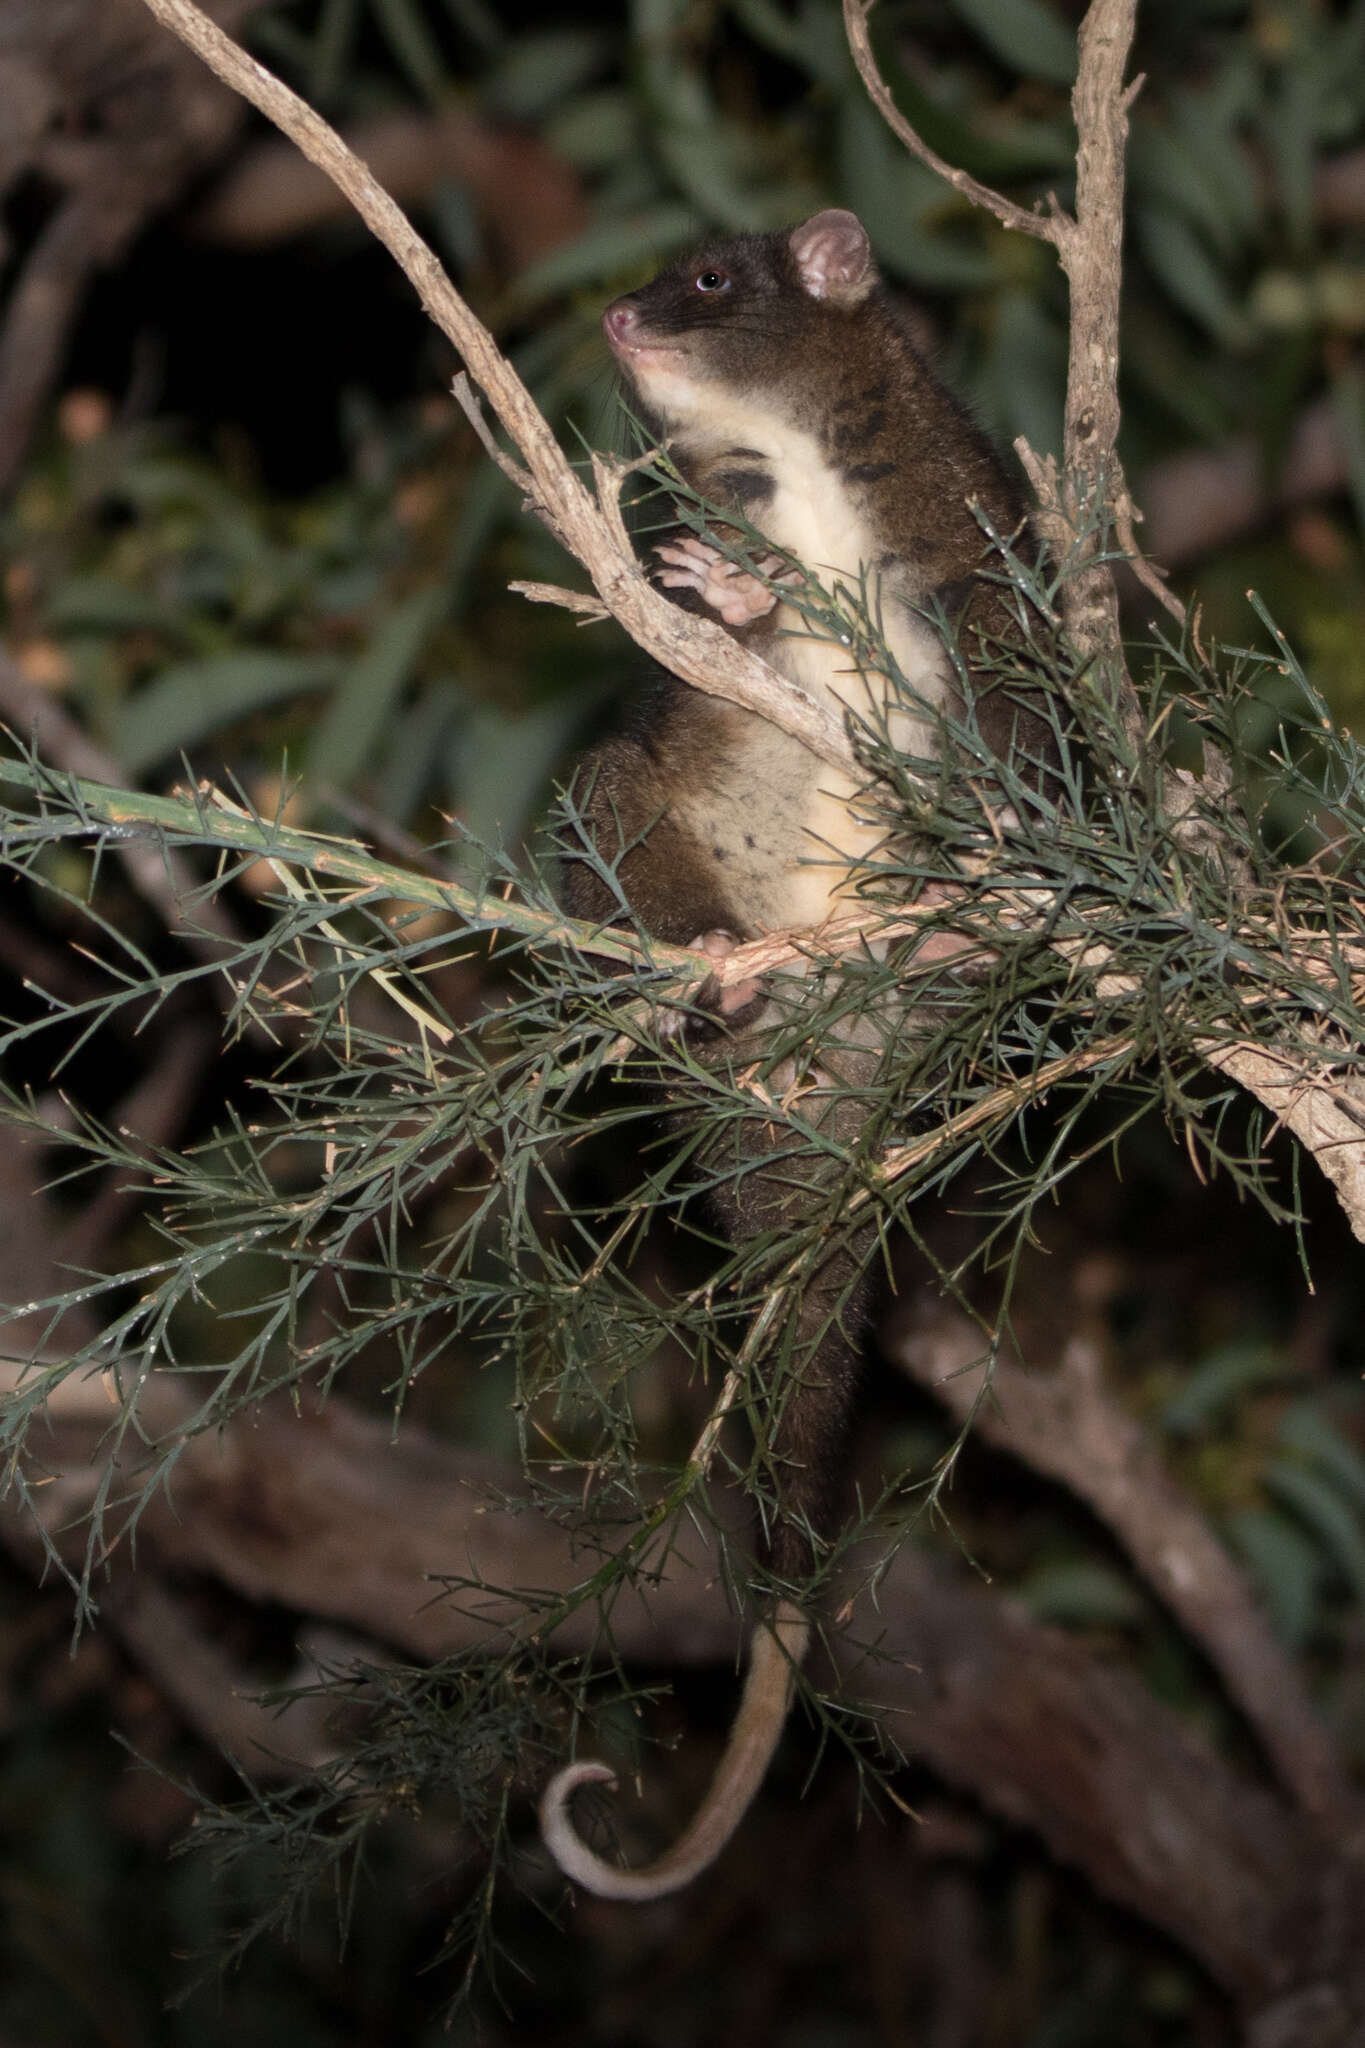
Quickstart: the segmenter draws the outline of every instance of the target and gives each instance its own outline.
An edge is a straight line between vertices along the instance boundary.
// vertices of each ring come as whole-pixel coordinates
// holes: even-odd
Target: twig
[[[167,846],[122,840],[115,847],[130,883],[192,954],[213,964],[220,960],[224,947],[241,945],[243,939],[223,901],[207,892],[184,857]],[[29,682],[12,660],[0,654],[0,713],[16,732],[30,740],[43,759],[89,781],[119,788],[129,780],[117,759],[95,744],[48,692]],[[185,906],[195,903],[192,922]]]
[[[879,71],[870,40],[866,22],[877,0],[843,0],[843,17],[849,47],[868,94],[902,144],[927,167],[974,204],[994,214],[1003,226],[1058,245],[1064,224],[1071,225],[1053,197],[1048,215],[1024,209],[961,169],[950,165],[927,145],[897,107]]]
[[[615,523],[615,505],[599,470],[597,504],[567,461],[523,382],[452,285],[434,253],[368,169],[309,106],[214,24],[192,0],[144,0],[153,15],[194,50],[212,70],[280,128],[334,181],[413,284],[428,314],[455,348],[524,458],[531,476],[533,509],[584,566],[604,603],[635,641],[688,683],[757,713],[845,772],[860,773],[841,721],[808,694],[779,676],[716,623],[689,615],[652,587]]]
[[[515,580],[508,584],[509,590],[524,597],[528,602],[552,604],[579,614],[585,623],[597,622],[612,615],[600,599],[569,590],[561,586],[530,580]]]
[[[511,897],[481,893],[410,867],[380,860],[356,841],[307,831],[251,815],[205,782],[191,795],[162,796],[104,786],[0,756],[0,784],[9,783],[59,803],[90,831],[107,824],[112,843],[121,846],[144,840],[157,848],[179,835],[199,846],[216,846],[304,869],[326,882],[351,886],[373,901],[408,904],[460,917],[477,930],[503,930],[541,939],[548,944],[570,941],[581,951],[638,967],[646,956],[633,933],[618,928],[589,926]],[[676,971],[681,981],[704,981],[712,965],[686,948],[650,941],[648,963]]]

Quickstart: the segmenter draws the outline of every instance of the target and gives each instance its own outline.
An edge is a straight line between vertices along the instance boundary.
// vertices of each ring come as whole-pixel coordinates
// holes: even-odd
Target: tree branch
[[[1026,1826],[1109,1897],[1168,1933],[1251,2013],[1312,1989],[1333,2013],[1365,2014],[1357,1931],[1362,1907],[1360,1874],[1349,1854],[1311,1833],[1280,1801],[1220,1756],[1167,1706],[1056,1630],[1040,1628],[967,1576],[905,1546],[872,1594],[858,1594],[829,1650],[842,1689],[867,1696],[899,1745],[1016,1825]],[[521,1479],[496,1461],[459,1453],[410,1427],[395,1441],[388,1420],[362,1415],[334,1397],[323,1409],[273,1401],[182,1448],[172,1498],[155,1493],[139,1519],[139,1571],[205,1571],[248,1598],[318,1614],[421,1658],[515,1646],[536,1613],[501,1586],[564,1590],[584,1577],[573,1535],[529,1505],[516,1513],[504,1504]],[[730,1661],[738,1632],[712,1546],[685,1516],[658,1585],[622,1588],[612,1609],[613,1643],[622,1658],[661,1665]],[[101,1382],[63,1381],[29,1450],[49,1479],[33,1496],[52,1540],[68,1549],[101,1481],[111,1410]],[[143,1389],[141,1417],[149,1438],[173,1436],[192,1405],[183,1383],[155,1375]],[[553,1636],[556,1650],[575,1656],[592,1650],[599,1621],[591,1605],[574,1609]],[[35,1532],[11,1509],[0,1515],[0,1541],[34,1567],[41,1556]],[[177,1685],[189,1713],[204,1711],[199,1649]],[[485,1590],[432,1599],[433,1576],[485,1580]],[[1320,2048],[1345,2037],[1303,2025],[1293,2048]],[[0,1399],[18,1385],[21,1368],[0,1365]],[[111,1558],[116,1593],[128,1569],[120,1545]],[[135,1480],[136,1450],[128,1439],[122,1481]],[[260,1726],[247,1716],[239,1732],[253,1742]]]
[[[986,1399],[981,1330],[950,1303],[921,1297],[890,1336],[889,1353],[960,1422],[971,1420],[975,1434],[1041,1473],[1056,1479],[1091,1506],[1218,1672],[1231,1699],[1254,1728],[1282,1783],[1308,1812],[1345,1825],[1355,1803],[1340,1762],[1291,1660],[1279,1645],[1239,1568],[1169,1472],[1143,1428],[1106,1391],[1097,1346],[1082,1332],[1074,1332],[1049,1371],[1026,1371],[1013,1356],[995,1360]]]
[[[959,193],[984,210],[991,212],[1004,226],[1061,247],[1062,236],[1074,225],[1052,198],[1048,215],[1024,209],[958,167],[952,166],[928,146],[896,106],[878,68],[866,24],[877,0],[843,0],[843,17],[849,48],[868,94],[904,147]]]
[[[452,285],[435,254],[364,164],[305,102],[231,39],[191,0],[144,0],[154,16],[195,51],[212,70],[280,128],[340,189],[412,283],[431,319],[449,339],[524,458],[533,481],[532,507],[560,541],[585,567],[604,604],[639,645],[692,685],[754,711],[838,768],[857,773],[856,759],[838,720],[806,692],[777,675],[715,622],[689,615],[652,588],[614,520],[619,474],[599,467],[597,503],[570,466],[525,385]]]

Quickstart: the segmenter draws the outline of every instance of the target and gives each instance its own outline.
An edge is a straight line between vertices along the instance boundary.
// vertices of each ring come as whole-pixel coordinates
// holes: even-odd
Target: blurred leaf
[[[1227,364],[1214,364],[1207,349],[1192,349],[1156,293],[1128,290],[1124,298],[1124,357],[1121,373],[1123,386],[1132,388],[1132,400],[1125,404],[1124,427],[1129,449],[1145,426],[1153,448],[1164,452],[1172,429],[1179,438],[1213,442],[1236,433],[1242,425],[1238,390],[1226,374]]]
[[[543,805],[551,774],[563,756],[579,721],[582,707],[573,699],[563,699],[510,718],[494,705],[474,706],[455,740],[454,803],[462,824],[473,840],[482,845],[511,844],[525,830],[533,814]]]
[[[805,71],[812,80],[838,91],[852,87],[855,75],[838,9],[818,0],[802,0],[792,13],[785,13],[770,0],[732,0],[731,10],[753,38],[787,62]]]
[[[315,104],[325,105],[335,97],[352,56],[360,12],[360,0],[325,0],[318,26],[313,39],[312,58],[308,79],[309,97]]]
[[[928,232],[917,223],[916,214],[929,208],[952,207],[953,197],[931,171],[909,159],[866,99],[850,98],[841,103],[837,119],[837,157],[840,186],[866,226],[880,257],[890,270],[922,286],[943,289],[979,288],[996,275],[989,253],[981,243],[979,225],[971,220],[967,230],[977,245]]]
[[[505,40],[506,32],[498,21],[495,12],[482,0],[445,0],[446,9],[457,26],[477,48],[490,52]]]
[[[703,219],[715,222],[729,232],[752,232],[769,224],[764,196],[742,172],[735,131],[710,109],[711,118],[685,124],[671,119],[661,122],[653,133],[659,157],[685,195],[692,200]]]
[[[535,123],[567,99],[603,67],[610,56],[610,42],[604,34],[587,28],[563,27],[518,36],[506,44],[504,52],[487,76],[485,87],[490,104],[507,119]]]
[[[401,822],[410,820],[445,768],[448,739],[465,701],[453,679],[441,678],[423,688],[395,722],[374,792],[374,802],[384,817]],[[447,801],[449,790],[437,786],[436,801]]]
[[[598,91],[577,95],[551,117],[544,130],[547,145],[564,160],[586,170],[601,170],[640,146],[640,128],[637,101],[622,87],[605,87]]]
[[[1365,375],[1357,362],[1339,371],[1332,384],[1333,405],[1347,462],[1348,483],[1357,524],[1361,534],[1365,537]]]
[[[1224,256],[1230,256],[1257,227],[1255,186],[1245,152],[1235,136],[1220,132],[1208,118],[1199,119],[1199,109],[1172,103],[1165,123],[1150,120],[1134,128],[1129,147],[1128,168],[1134,198],[1184,217]],[[1238,198],[1230,202],[1228,183],[1235,182]]]
[[[1289,231],[1291,246],[1302,255],[1311,247],[1313,236],[1313,177],[1317,88],[1309,66],[1301,62],[1285,65],[1265,136],[1275,164],[1277,196]]]
[[[179,663],[165,669],[126,703],[115,724],[114,749],[130,775],[137,776],[154,764],[191,748],[257,709],[334,683],[342,667],[336,656],[249,649]]]
[[[1003,293],[996,303],[988,351],[977,376],[976,391],[1002,441],[1011,444],[1022,433],[1037,452],[1060,451],[1066,370],[1066,338],[1060,327],[1047,317],[1033,292],[1012,291]]]
[[[406,685],[429,632],[443,615],[449,598],[444,587],[439,585],[421,590],[399,605],[378,627],[369,648],[351,662],[306,753],[305,772],[314,786],[347,787],[375,752],[398,695]]]
[[[697,214],[691,207],[675,202],[662,202],[646,211],[622,219],[601,221],[574,242],[556,250],[527,269],[516,279],[513,296],[520,306],[590,284],[598,284],[673,255],[684,243],[696,238],[699,226]]]
[[[473,580],[483,552],[500,520],[505,518],[509,504],[514,502],[511,483],[489,462],[475,473],[462,493],[456,522],[450,537],[442,578],[448,593],[452,614],[460,613],[469,603],[473,590]]]
[[[1284,1515],[1266,1510],[1247,1510],[1229,1520],[1226,1533],[1234,1549],[1240,1554],[1257,1587],[1278,1636],[1291,1647],[1299,1647],[1312,1632],[1316,1620],[1323,1569],[1321,1551]]]
[[[873,16],[873,41],[882,73],[895,102],[926,144],[947,161],[984,180],[998,182],[1032,176],[1048,177],[1065,193],[1074,177],[1074,135],[1068,118],[1048,121],[1025,117],[1011,107],[1005,115],[978,108],[961,113],[926,88],[899,57],[896,42]],[[866,93],[846,54],[842,73],[847,93],[866,105]]]
[[[652,152],[705,222],[715,222],[732,231],[752,230],[767,224],[763,195],[745,163],[753,148],[746,130],[726,117],[716,100],[676,0],[633,0],[632,13],[635,26],[647,137]]]
[[[444,60],[422,11],[412,0],[370,0],[371,8],[395,58],[415,88],[434,105],[450,91],[450,81]]]
[[[1319,1474],[1303,1466],[1278,1460],[1265,1472],[1266,1487],[1285,1505],[1291,1508],[1314,1533],[1350,1583],[1358,1600],[1365,1600],[1365,1539],[1359,1518]]]
[[[1068,87],[1075,81],[1077,57],[1074,33],[1043,0],[952,0],[953,10],[1006,66],[1026,77]]]
[[[483,250],[482,225],[479,204],[467,181],[456,178],[443,178],[433,186],[427,202],[441,250],[454,266],[457,275],[465,274],[477,265]]]
[[[675,32],[683,27],[692,7],[692,0],[630,0],[629,11],[633,30],[640,44],[652,42],[673,43]]]
[[[1280,1442],[1320,1468],[1360,1512],[1365,1512],[1365,1457],[1333,1424],[1316,1403],[1306,1400],[1294,1405],[1285,1415],[1279,1433]]]
[[[1138,1624],[1146,1613],[1145,1602],[1130,1581],[1115,1569],[1103,1564],[1077,1561],[1044,1566],[1027,1574],[1015,1590],[1038,1621],[1073,1627],[1124,1627]]]
[[[755,40],[791,64],[812,71],[806,28],[807,11],[803,10],[794,15],[787,13],[772,0],[732,0],[731,10]]]
[[[1228,224],[1230,241],[1251,237],[1260,230],[1264,217],[1261,193],[1249,147],[1241,132],[1255,99],[1254,77],[1247,54],[1235,46],[1221,75],[1207,91],[1172,89],[1167,103],[1186,156],[1211,207],[1208,233],[1217,239],[1223,222]]]
[[[58,633],[112,634],[150,629],[167,634],[182,642],[193,637],[193,623],[178,605],[100,573],[70,575],[53,588],[46,608],[47,624]]]
[[[1134,225],[1144,257],[1176,304],[1225,346],[1235,350],[1245,345],[1250,331],[1246,318],[1232,297],[1224,277],[1184,217],[1154,201],[1134,208]]]
[[[312,58],[312,43],[303,31],[283,19],[278,12],[263,9],[257,11],[249,24],[247,39],[252,47],[277,63],[307,76]]]
[[[1235,1343],[1217,1349],[1197,1366],[1161,1414],[1161,1426],[1169,1435],[1188,1436],[1207,1425],[1249,1389],[1275,1380],[1284,1371],[1283,1355],[1265,1344]]]
[[[1359,138],[1361,119],[1361,88],[1365,75],[1365,8],[1358,0],[1338,19],[1324,18],[1315,24],[1320,41],[1320,71],[1315,131],[1320,144],[1337,146]]]

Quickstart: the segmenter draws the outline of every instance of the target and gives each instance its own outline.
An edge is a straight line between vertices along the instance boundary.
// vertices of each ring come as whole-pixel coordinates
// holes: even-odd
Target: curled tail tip
[[[580,1786],[590,1783],[600,1783],[614,1789],[617,1783],[617,1774],[609,1765],[599,1760],[580,1760],[564,1766],[552,1777],[543,1794],[540,1808],[542,1815],[562,1810],[573,1792]]]
[[[634,1870],[614,1866],[594,1852],[576,1831],[568,1808],[571,1797],[580,1786],[596,1783],[615,1788],[618,1776],[606,1763],[585,1760],[565,1766],[552,1777],[542,1796],[538,1810],[542,1840],[564,1875],[599,1897],[620,1900],[647,1901],[679,1887],[694,1874],[690,1869],[678,1875],[655,1866]]]
[[[762,1781],[785,1722],[796,1673],[809,1637],[809,1623],[794,1602],[781,1601],[770,1625],[756,1629],[745,1688],[726,1752],[698,1813],[673,1848],[651,1864],[633,1869],[615,1866],[596,1854],[577,1833],[568,1808],[573,1792],[591,1782],[615,1787],[617,1775],[604,1762],[587,1760],[565,1766],[552,1777],[542,1796],[539,1811],[541,1835],[547,1849],[567,1877],[602,1898],[645,1903],[683,1888],[710,1865],[738,1825]]]

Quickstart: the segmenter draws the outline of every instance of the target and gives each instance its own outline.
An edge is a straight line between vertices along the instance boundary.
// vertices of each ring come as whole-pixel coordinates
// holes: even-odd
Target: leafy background
[[[167,788],[191,766],[298,823],[370,833],[413,856],[460,831],[519,850],[533,836],[555,776],[641,671],[627,644],[509,597],[510,577],[561,578],[562,562],[485,460],[443,390],[452,366],[385,260],[347,219],[318,217],[280,237],[253,213],[245,171],[266,137],[248,129],[220,176],[150,228],[85,303],[58,393],[2,520],[7,650],[134,779]],[[946,373],[998,437],[1058,446],[1066,306],[1050,252],[1001,230],[900,155],[856,83],[831,0],[644,0],[631,8],[486,7],[481,0],[304,0],[253,14],[250,43],[343,128],[401,118],[427,143],[409,204],[566,439],[601,446],[618,432],[599,311],[700,231],[777,226],[834,200],[861,212],[888,276],[911,293]],[[1153,548],[1223,641],[1263,638],[1244,592],[1256,588],[1346,725],[1365,698],[1365,6],[1147,0],[1139,26],[1125,294],[1124,450]],[[422,1970],[464,1904],[436,1830],[401,1820],[379,1838],[342,1959],[330,1908],[251,1948],[226,1978],[169,2005],[278,1884],[278,1838],[222,1876],[201,1852],[167,1858],[197,1808],[234,1790],[168,1705],[98,1630],[70,1646],[70,1596],[6,1577],[0,1811],[0,2033],[14,2043],[436,2042],[461,1975],[459,1955]],[[1365,1576],[1365,1418],[1358,1400],[1359,1285],[1328,1201],[1306,1189],[1316,1293],[1305,1296],[1293,1237],[1197,1182],[1156,1123],[1085,1173],[1052,1228],[1047,1253],[1093,1283],[1121,1390],[1250,1571],[1355,1762],[1365,1750],[1359,1655]],[[488,2040],[914,2042],[925,1960],[901,1930],[907,1827],[894,1817],[852,1830],[852,1772],[831,1762],[801,1799],[813,1746],[785,1758],[735,1857],[697,1903],[638,1920],[507,1896],[492,1922],[506,1964],[451,2024]],[[1034,2044],[1227,2041],[1220,2001],[1179,1956],[1096,1901],[1028,1843],[909,1772],[902,1793],[925,1808],[931,1937],[988,1986],[971,2035],[940,2009],[932,2039]],[[1026,201],[1069,197],[1075,7],[1038,0],[911,0],[878,13],[883,68],[901,105],[943,155]],[[1101,1533],[1057,1492],[979,1447],[967,1452],[954,1516],[973,1552],[1040,1617],[1082,1632],[1204,1723],[1218,1718],[1204,1672]],[[453,1356],[426,1371],[409,1398],[419,1420],[496,1451],[511,1443],[501,1399]],[[947,1426],[901,1389],[877,1383],[868,1408],[888,1468],[934,1461]],[[9,890],[0,917],[16,983],[70,931],[31,891]],[[84,1106],[107,1110],[139,1068],[131,1032],[110,1064],[77,1054],[64,1079]],[[289,1669],[290,1616],[227,1616],[263,1683]],[[1308,419],[1328,420],[1334,460],[1303,494],[1270,488]],[[683,1680],[681,1726],[722,1727],[733,1691],[727,1672]],[[439,125],[454,119],[492,140],[493,171],[442,169]],[[207,1073],[189,1124],[201,1136],[233,1105],[241,1052]],[[10,205],[14,262],[42,224],[42,195],[23,190]],[[134,1211],[102,1254],[114,1272],[137,1264],[146,1225]],[[146,913],[106,878],[105,916],[137,932]],[[54,880],[77,897],[90,887],[83,853],[63,851]],[[1283,708],[1271,678],[1248,722],[1267,741]],[[219,1340],[208,1314],[192,1336],[206,1358]]]

